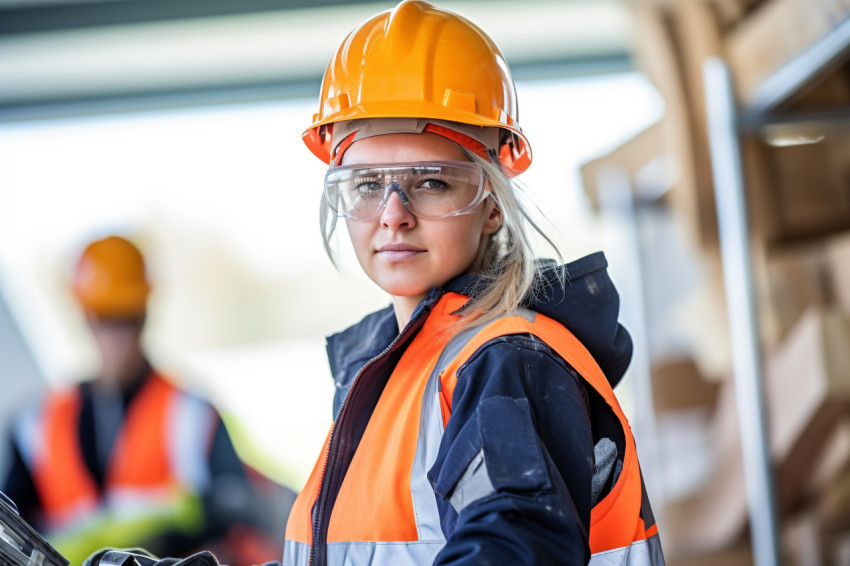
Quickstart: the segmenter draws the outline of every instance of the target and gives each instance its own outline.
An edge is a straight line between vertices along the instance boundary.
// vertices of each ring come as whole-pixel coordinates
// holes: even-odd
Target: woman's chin
[[[407,290],[385,289],[386,292],[390,295],[397,298],[411,300],[416,299],[418,300],[425,296],[430,289],[416,290]]]
[[[395,282],[393,283],[379,284],[382,290],[394,297],[405,299],[420,299],[430,291],[430,287],[425,288],[421,283],[417,284],[406,284],[402,282]]]

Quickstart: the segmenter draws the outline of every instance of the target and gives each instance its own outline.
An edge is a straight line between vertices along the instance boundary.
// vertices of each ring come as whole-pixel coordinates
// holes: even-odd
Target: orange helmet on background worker
[[[73,278],[73,290],[83,310],[98,317],[109,318],[137,317],[145,314],[147,301],[151,288],[147,277],[144,259],[138,248],[128,240],[118,236],[110,236],[91,243],[86,247],[78,261]]]
[[[439,133],[484,156],[496,156],[506,174],[513,176],[527,170],[532,158],[530,146],[518,123],[518,111],[516,90],[507,64],[495,43],[473,23],[458,15],[417,0],[402,1],[393,10],[380,13],[353,30],[342,43],[326,69],[321,90],[319,112],[314,115],[312,124],[302,135],[307,147],[327,164],[333,162],[355,138],[354,131],[343,137],[333,130],[347,121],[377,118],[419,118],[419,131]],[[486,130],[494,128],[497,135],[488,142]]]

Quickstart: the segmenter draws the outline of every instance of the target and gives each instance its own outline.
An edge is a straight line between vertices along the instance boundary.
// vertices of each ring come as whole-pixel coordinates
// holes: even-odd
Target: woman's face
[[[397,193],[392,193],[384,210],[371,220],[346,219],[349,234],[358,260],[365,272],[379,287],[396,298],[405,298],[415,306],[432,287],[441,286],[454,277],[469,270],[480,252],[484,250],[488,236],[501,226],[501,214],[488,197],[469,214],[433,219],[418,218],[405,207]],[[455,143],[439,135],[431,133],[414,134],[401,133],[375,136],[356,141],[345,152],[341,165],[374,164],[403,164],[427,161],[469,161]]]

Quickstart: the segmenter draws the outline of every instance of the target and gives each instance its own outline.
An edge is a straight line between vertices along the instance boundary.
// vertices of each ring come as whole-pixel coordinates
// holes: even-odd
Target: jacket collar
[[[540,261],[533,291],[526,300],[526,307],[556,320],[568,328],[589,350],[613,386],[619,382],[628,367],[632,354],[632,340],[625,328],[618,322],[619,296],[607,272],[608,263],[601,251],[559,267],[554,261]],[[369,360],[382,352],[399,333],[394,311],[391,305],[367,316],[356,324],[327,338],[327,350],[331,371],[338,389],[346,389],[361,367]],[[481,276],[474,274],[463,274],[448,282],[445,287],[432,289],[415,309],[409,324],[421,324],[424,313],[428,312],[446,292],[454,292],[475,298],[485,287]]]

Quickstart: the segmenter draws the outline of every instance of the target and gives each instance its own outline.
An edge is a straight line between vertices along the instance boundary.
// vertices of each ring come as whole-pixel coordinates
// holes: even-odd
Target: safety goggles
[[[378,164],[343,166],[329,169],[325,177],[325,197],[332,210],[340,217],[359,220],[368,220],[377,216],[385,207],[392,194],[396,193],[406,208],[419,218],[432,219],[468,214],[489,195],[483,172],[476,164],[464,161],[431,161],[408,164]]]

